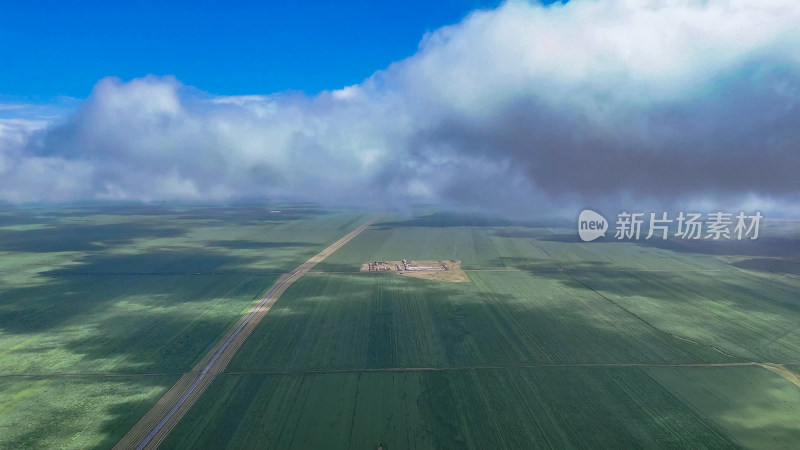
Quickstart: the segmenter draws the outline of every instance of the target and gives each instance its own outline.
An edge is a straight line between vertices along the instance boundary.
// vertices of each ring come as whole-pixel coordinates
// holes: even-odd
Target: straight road
[[[253,330],[287,288],[322,260],[354,238],[375,222],[376,218],[372,218],[299,266],[292,272],[282,275],[262,297],[251,311],[240,319],[235,328],[226,335],[194,368],[191,372],[185,374],[159,401],[118,443],[113,449],[155,449],[175,426],[219,373],[223,372],[229,362]]]

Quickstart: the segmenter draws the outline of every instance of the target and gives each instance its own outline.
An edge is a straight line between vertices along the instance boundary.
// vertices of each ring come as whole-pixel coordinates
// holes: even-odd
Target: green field
[[[575,447],[579,448],[684,447],[729,448],[736,445],[716,424],[694,411],[637,368],[540,368],[536,369],[473,370],[443,372],[423,372],[280,375],[230,375],[219,378],[164,444],[165,448],[351,448],[371,449],[382,442],[385,449]]]
[[[796,448],[800,438],[800,386],[751,362],[772,362],[800,372],[800,244],[800,229],[784,226],[765,229],[762,241],[722,244],[701,242],[577,243],[570,229],[436,212],[411,218],[385,218],[354,239],[293,284],[281,297],[228,365],[163,443],[163,448],[375,448],[380,442],[384,449],[471,448]],[[189,371],[274,280],[368,219],[360,212],[297,208],[274,213],[256,207],[136,207],[127,206],[13,210],[0,214],[0,345],[0,447],[108,447],[114,444],[184,372]],[[401,259],[460,259],[470,282],[445,283],[385,274],[358,273],[362,262]]]
[[[232,371],[331,368],[426,367],[601,363],[673,363],[722,362],[733,360],[704,346],[694,345],[658,332],[589,290],[565,285],[564,281],[547,276],[537,277],[525,272],[470,272],[471,283],[440,283],[388,274],[308,274],[286,293],[262,322],[228,367]]]
[[[196,364],[282,272],[290,270],[360,223],[360,213],[298,209],[271,214],[262,208],[140,207],[118,207],[30,208],[0,213],[0,399],[0,448],[107,447],[114,444],[181,375]]]
[[[149,410],[157,399],[162,395],[178,380],[179,376],[160,375],[156,376],[79,376],[50,375],[31,377],[0,376],[0,447],[10,449],[37,448],[110,448]]]
[[[800,415],[800,388],[777,376],[765,376],[762,367],[749,367],[675,368],[647,368],[649,374],[689,406],[715,421],[731,436],[746,446],[754,448],[790,448],[797,445],[798,419]]]

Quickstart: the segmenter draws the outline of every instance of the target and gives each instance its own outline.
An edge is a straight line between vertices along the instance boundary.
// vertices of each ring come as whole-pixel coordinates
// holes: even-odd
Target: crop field
[[[357,271],[364,261],[394,260],[404,257],[420,260],[446,259],[461,260],[463,269],[501,269],[506,268],[547,270],[559,266],[572,269],[625,268],[637,270],[694,270],[725,269],[731,267],[712,254],[687,252],[681,246],[676,252],[656,247],[668,245],[657,242],[647,246],[607,241],[579,244],[573,229],[539,227],[535,225],[523,226],[502,221],[488,221],[467,216],[444,214],[432,214],[421,218],[403,221],[384,221],[358,236],[351,245],[342,249],[320,264],[319,270],[336,271]],[[741,244],[749,247],[748,242]]]
[[[372,449],[485,448],[795,448],[800,439],[800,386],[758,363],[782,364],[786,372],[800,373],[800,230],[791,224],[764,230],[764,240],[736,243],[612,242],[577,243],[571,229],[437,213],[409,219],[385,217],[321,262],[284,292],[232,359],[162,443],[162,448],[357,448]],[[360,212],[296,209],[273,213],[256,208],[140,207],[136,208],[13,211],[0,214],[2,241],[0,311],[0,447],[111,447],[187,371],[199,361],[276,279],[368,219]],[[401,260],[460,260],[469,282],[447,283],[386,273],[359,272],[363,262]]]
[[[715,448],[793,448],[799,440],[800,387],[755,362],[785,363],[791,372],[799,367],[800,285],[794,273],[749,266],[741,262],[771,259],[777,248],[798,248],[796,234],[788,233],[760,248],[745,242],[743,256],[721,246],[701,244],[697,249],[626,243],[577,244],[557,229],[485,223],[466,217],[435,215],[404,222],[378,223],[322,263],[285,293],[211,388],[165,441],[166,448],[324,448],[500,448],[563,447],[594,448],[664,447]],[[402,259],[461,259],[470,283],[440,283],[384,273],[358,273],[362,261]]]
[[[242,207],[230,208],[91,207],[83,206],[71,208],[30,208],[0,212],[0,420],[0,448],[111,447],[148,410],[171,385],[203,357],[279,275],[302,262],[351,229],[361,217],[359,213],[298,209],[276,213]]]
[[[590,291],[564,285],[561,281],[517,271],[505,272],[472,272],[470,284],[439,283],[391,274],[311,274],[296,283],[275,306],[228,367],[232,371],[331,368],[426,367],[601,363],[674,363],[725,362],[731,359],[713,350],[659,333]]]
[[[382,443],[385,449],[486,448],[578,447],[582,448],[683,447],[729,448],[736,445],[717,424],[696,413],[638,368],[571,368],[552,367],[535,369],[469,370],[445,372],[351,373],[289,375],[226,375],[222,376],[164,443],[165,448],[353,448],[371,449]]]
[[[755,366],[740,367],[681,368],[675,367],[647,368],[648,373],[685,403],[716,422],[732,437],[745,446],[753,448],[789,448],[796,446],[798,433],[797,418],[800,414],[800,388],[777,376],[765,376],[763,368]]]
[[[18,377],[0,376],[0,447],[9,449],[42,448],[110,448],[152,405],[180,377],[167,375],[149,376],[78,376],[49,375],[32,377]]]

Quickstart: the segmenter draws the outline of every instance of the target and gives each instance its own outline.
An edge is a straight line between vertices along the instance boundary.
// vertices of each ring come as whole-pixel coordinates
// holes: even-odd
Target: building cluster
[[[410,265],[406,258],[401,261],[402,264],[396,266],[398,271],[434,271],[447,270],[447,268],[442,262],[439,267],[429,266],[420,266]]]
[[[368,271],[373,272],[388,271],[392,270],[391,269],[386,262],[383,262],[376,261],[372,262],[368,262]]]
[[[370,272],[380,272],[396,270],[401,272],[406,271],[446,271],[450,269],[442,262],[439,266],[424,266],[414,265],[406,259],[403,259],[398,265],[393,262],[377,261],[367,262],[367,270]],[[390,267],[394,263],[395,268]]]

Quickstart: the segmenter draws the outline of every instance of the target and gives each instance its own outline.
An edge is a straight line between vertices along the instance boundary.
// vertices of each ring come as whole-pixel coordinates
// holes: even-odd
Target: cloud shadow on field
[[[773,257],[794,257],[800,254],[800,238],[787,236],[781,237],[760,237],[755,240],[748,239],[738,240],[720,240],[716,241],[709,239],[688,240],[671,237],[667,240],[661,239],[618,240],[613,238],[613,234],[609,234],[606,238],[588,242],[581,241],[576,233],[559,233],[547,235],[531,236],[541,241],[587,245],[605,245],[626,243],[684,253],[692,253],[719,256],[733,256],[737,255],[746,256]]]
[[[79,259],[77,264],[43,273],[41,275],[57,277],[86,274],[143,274],[160,275],[214,273],[224,271],[231,271],[236,267],[241,267],[259,259],[257,257],[236,255],[231,252],[194,248],[178,247],[174,249],[159,249],[127,254],[110,254],[100,253]],[[197,247],[203,247],[202,243],[198,243]]]
[[[550,231],[538,228],[533,228],[529,229],[510,229],[492,230],[491,235],[499,237],[512,238],[530,238],[540,240],[544,240],[553,234]]]
[[[374,228],[385,230],[396,228],[421,227],[443,228],[450,227],[500,227],[523,226],[535,226],[526,222],[521,222],[475,214],[449,213],[433,213],[431,214],[418,216],[411,219],[394,221],[379,222],[373,225]]]
[[[168,226],[133,223],[120,223],[92,225],[88,224],[60,224],[49,228],[17,231],[0,230],[0,251],[19,252],[32,252],[45,253],[75,251],[91,252],[104,250],[107,245],[125,245],[133,243],[137,239],[178,237],[184,235],[188,230],[172,225]]]
[[[150,395],[145,398],[140,398],[160,387],[164,392],[177,381],[178,376],[136,376],[63,378],[50,376],[16,378],[7,382],[3,389],[9,392],[31,389],[32,396],[20,404],[10,406],[1,416],[7,420],[25,424],[0,435],[0,445],[4,448],[48,448],[62,446],[78,448],[111,448],[157,401],[159,397]]]
[[[188,219],[205,219],[245,217],[249,218],[258,217],[290,220],[300,217],[307,217],[331,214],[331,210],[314,205],[280,205],[233,203],[229,204],[188,203],[184,202],[158,203],[123,202],[105,202],[101,203],[64,203],[30,207],[21,207],[11,206],[5,210],[0,207],[0,224],[15,217],[32,220],[95,216],[97,215],[132,216],[167,216]]]
[[[574,289],[559,290],[543,286],[543,280],[521,274],[489,273],[472,276],[472,282],[457,286],[384,274],[367,275],[309,274],[289,289],[255,330],[228,367],[229,376],[258,376],[246,372],[322,369],[315,377],[342,376],[325,374],[325,369],[416,367],[460,367],[547,364],[616,363],[708,363],[736,361],[710,349],[657,332],[579,286]],[[450,447],[462,441],[463,428],[470,425],[457,412],[460,397],[451,394],[477,391],[460,388],[450,392],[446,380],[485,378],[486,382],[475,410],[505,415],[510,408],[500,379],[510,372],[525,371],[524,379],[541,388],[546,398],[554,400],[544,405],[525,405],[524,410],[535,411],[555,405],[579,415],[596,416],[597,412],[589,406],[569,378],[581,373],[597,393],[608,393],[606,380],[596,381],[597,375],[608,375],[608,381],[619,380],[618,375],[642,370],[628,367],[539,367],[525,368],[419,372],[422,376],[442,381],[419,398],[408,399],[426,408],[433,407],[438,417],[425,417],[437,430],[436,442]],[[688,406],[680,415],[662,402],[645,401],[656,416],[631,412],[632,404],[617,413],[636,416],[653,429],[644,434],[663,444],[665,421],[688,420],[692,427],[682,428],[688,442],[706,442],[710,432],[720,432],[711,423],[697,421]],[[635,405],[643,404],[635,389],[658,399],[652,380],[644,376],[614,386],[631,394]],[[604,438],[618,438],[634,443],[632,429],[620,428]],[[594,441],[595,429],[588,425],[579,435],[575,445]],[[219,435],[218,421],[202,434]],[[515,384],[507,392],[518,394],[525,387]],[[736,404],[729,404],[729,414],[740,412]],[[534,423],[523,412],[523,423]],[[679,401],[672,395],[663,393],[673,403]],[[492,424],[497,422],[485,420],[471,423]],[[224,425],[239,427],[239,420]],[[239,389],[232,396],[243,398]],[[300,407],[299,415],[309,414]],[[291,374],[267,376],[305,376]],[[499,397],[503,401],[484,401]],[[721,447],[730,441],[719,440]],[[483,430],[491,435],[496,429]],[[601,405],[609,405],[593,396]]]
[[[309,208],[282,210],[278,213],[270,213],[268,209],[261,207],[217,207],[171,208],[161,205],[120,205],[112,204],[76,208],[68,207],[30,211],[12,211],[8,214],[0,214],[0,226],[27,225],[45,225],[47,227],[23,230],[0,230],[0,251],[42,253],[76,251],[92,252],[105,250],[109,245],[119,246],[131,244],[138,239],[172,238],[184,236],[194,228],[201,226],[230,225],[265,225],[292,222],[316,216],[329,215],[331,211]],[[295,246],[316,245],[311,243],[270,243],[260,247],[256,243],[251,247],[235,247],[236,243],[224,244],[225,240],[211,242],[227,248],[273,248],[291,245]],[[145,215],[149,217],[107,223],[95,223],[108,220],[109,215],[124,217]]]
[[[27,343],[4,354],[6,371],[38,371],[103,370],[140,372],[144,370],[185,370],[240,317],[243,310],[269,287],[280,274],[297,266],[323,246],[319,243],[300,241],[263,241],[252,238],[260,229],[237,226],[227,213],[220,223],[231,226],[217,236],[216,227],[208,228],[208,220],[176,218],[175,210],[145,218],[120,218],[109,215],[115,210],[98,209],[104,214],[82,217],[76,208],[50,228],[4,232],[0,250],[15,252],[36,252],[40,254],[10,265],[10,271],[3,276],[18,283],[0,289],[0,331],[12,341]],[[305,212],[289,214],[289,220],[299,220]],[[54,368],[50,370],[50,358],[55,358]]]
[[[100,430],[106,435],[104,439],[92,448],[99,450],[113,448],[127,433],[161,398],[161,396],[140,400],[131,400],[113,403],[105,412],[104,419]],[[178,381],[179,375],[172,377],[157,377],[145,376],[131,377],[124,380],[130,383],[146,388],[159,386],[164,388],[164,394]]]
[[[302,263],[321,243],[225,238],[238,235],[257,236],[258,229],[233,227],[217,236],[215,231],[194,233],[210,224],[238,225],[234,214],[221,214],[218,221],[206,212],[187,220],[171,209],[165,215],[158,211],[148,217],[109,217],[113,210],[99,208],[97,218],[81,210],[61,211],[64,216],[54,220],[38,214],[16,222],[48,225],[49,229],[0,230],[0,248],[12,262],[9,278],[17,271],[26,276],[33,270],[34,283],[0,289],[0,333],[9,345],[2,356],[2,374],[32,373],[35,377],[74,381],[57,375],[70,372],[104,372],[121,373],[181,372],[189,370],[275,280],[279,274],[262,274],[264,264],[280,269]],[[66,432],[63,443],[79,432],[91,437],[106,436],[97,448],[111,448],[158,399],[133,395],[158,385],[154,377],[133,376],[119,385],[129,386],[125,396],[103,389],[104,400],[83,399],[77,406],[68,398],[37,397],[46,408],[43,414],[32,416],[19,436],[13,436],[14,442],[28,442],[8,448],[47,447],[42,440]],[[288,222],[328,212],[298,211],[270,222]],[[87,384],[102,384],[106,379],[121,380],[129,377],[88,378]],[[38,253],[15,265],[12,258],[25,252]],[[237,218],[264,224],[255,213]],[[74,418],[82,423],[76,429],[72,420],[58,418]],[[89,443],[76,442],[75,446],[90,447]],[[176,381],[171,379],[163,385],[166,389]],[[223,239],[204,240],[202,235]]]
[[[765,258],[754,257],[732,262],[731,265],[745,270],[778,274],[783,275],[800,275],[800,260],[797,258],[775,258],[763,257]]]
[[[513,257],[503,257],[493,260],[493,264],[502,264],[528,273],[536,277],[542,277],[558,281],[565,286],[575,289],[586,290],[587,286],[572,276],[585,272],[600,274],[603,275],[589,285],[594,291],[624,296],[638,296],[665,301],[672,301],[677,300],[662,286],[685,282],[685,278],[682,274],[666,272],[642,275],[636,272],[614,268],[608,262],[591,261],[576,263],[570,263],[568,267],[563,269],[558,267],[551,261],[544,263],[531,261],[525,258]],[[644,277],[657,277],[657,282],[647,283]]]
[[[408,367],[462,367],[499,365],[609,363],[721,362],[728,358],[707,348],[675,339],[654,330],[606,302],[592,300],[593,295],[582,286],[566,289],[530,290],[531,295],[541,291],[541,296],[529,298],[520,294],[526,285],[536,283],[523,274],[483,274],[479,284],[467,283],[459,286],[386,274],[364,275],[325,274],[309,275],[296,283],[272,309],[228,367],[230,371]],[[508,291],[501,286],[510,283]]]
[[[57,222],[57,218],[37,214],[27,210],[12,210],[10,211],[0,211],[0,227],[23,225],[50,225]]]
[[[272,284],[278,275],[227,274],[223,275],[80,275],[56,278],[42,286],[17,289],[0,293],[0,329],[7,339],[26,344],[4,353],[3,373],[27,372],[39,373],[111,371],[125,373],[162,372],[182,372],[190,369],[243,313],[250,304]]]
[[[751,304],[746,302],[741,305],[755,312],[760,311],[759,302],[767,302],[800,312],[800,301],[781,295],[775,298],[767,294],[786,293],[797,289],[794,285],[772,280],[766,281],[752,275],[739,277],[732,279],[723,279],[715,272],[707,273],[691,271],[653,271],[619,268],[605,262],[589,261],[581,263],[570,263],[563,268],[543,266],[541,262],[533,262],[524,258],[510,257],[503,257],[495,260],[495,264],[504,264],[534,275],[560,280],[563,284],[577,288],[589,287],[596,291],[626,297],[644,297],[669,302],[680,301],[680,297],[702,297],[701,290],[714,288],[711,292],[728,300],[731,295],[754,300]],[[773,290],[764,293],[759,289],[768,284]]]
[[[284,209],[261,206],[256,207],[252,206],[224,206],[222,207],[199,207],[188,209],[184,211],[179,210],[171,213],[182,219],[199,220],[210,220],[233,224],[266,223],[276,223],[306,219],[313,217],[333,214],[330,210],[318,208],[292,208]]]
[[[149,283],[147,277],[160,277],[174,275],[193,276],[192,273],[209,273],[224,265],[245,264],[252,259],[222,255],[217,252],[198,251],[152,252],[127,255],[102,255],[85,257],[79,265],[41,273],[47,280],[32,286],[4,289],[0,293],[0,326],[5,332],[20,333],[34,333],[44,331],[105,303],[113,303],[128,294],[143,295],[158,295],[170,286],[165,282]],[[181,267],[181,271],[176,273],[164,272],[165,268],[176,264]]]
[[[108,329],[114,327],[116,320],[124,321],[124,328],[103,333],[102,338],[89,334],[71,339],[63,344],[63,348],[81,358],[77,365],[90,371],[104,371],[95,365],[107,359],[115,360],[109,371],[123,373],[180,373],[189,371],[216,344],[241,316],[245,307],[259,295],[255,291],[246,298],[217,298],[212,295],[202,296],[188,300],[192,305],[181,305],[187,300],[180,297],[180,293],[170,293],[177,299],[172,302],[178,309],[170,309],[170,303],[164,302],[170,294],[160,295],[161,302],[155,302],[151,311],[144,308],[148,303],[138,303],[136,310],[128,311],[98,322],[97,329]],[[237,303],[241,308],[211,315],[215,302]],[[146,329],[146,335],[139,334]],[[157,327],[151,325],[155,320]]]
[[[612,233],[604,239],[587,242],[581,241],[576,233],[554,233],[547,230],[533,230],[529,233],[523,232],[515,232],[507,233],[503,231],[493,233],[495,236],[529,238],[542,242],[549,242],[569,244],[579,244],[590,250],[612,245],[632,245],[689,255],[699,255],[716,257],[720,262],[748,271],[794,276],[800,274],[800,240],[795,233],[779,229],[776,236],[761,236],[756,240],[746,239],[741,240],[731,239],[712,240],[708,239],[688,240],[671,237],[667,240],[661,239],[615,240]]]
[[[746,348],[750,358],[761,360],[795,360],[799,357],[796,324],[800,319],[800,300],[796,295],[798,286],[777,280],[771,280],[752,275],[729,273],[685,271],[641,271],[612,268],[598,263],[574,264],[563,270],[541,267],[521,258],[505,258],[504,262],[537,277],[555,280],[564,286],[576,289],[590,290],[636,315],[642,320],[666,332],[712,344],[733,354],[742,354],[741,348]]]
[[[251,249],[269,249],[282,248],[305,247],[319,247],[321,244],[308,242],[284,242],[266,241],[244,240],[238,239],[236,240],[218,240],[204,241],[203,245],[210,247],[221,247],[234,250]]]

